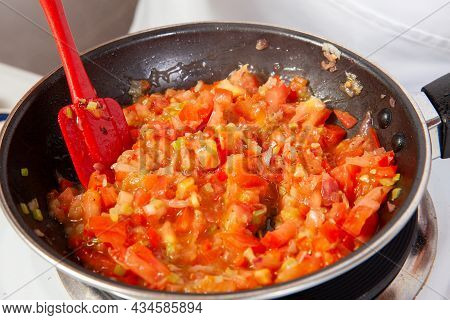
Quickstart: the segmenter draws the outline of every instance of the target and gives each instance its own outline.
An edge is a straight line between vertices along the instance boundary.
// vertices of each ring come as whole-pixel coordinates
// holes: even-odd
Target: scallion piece
[[[24,203],[20,203],[20,205],[22,213],[28,215],[30,212],[27,205]]]
[[[28,176],[29,174],[28,168],[21,168],[21,175],[24,177]]]
[[[401,188],[396,188],[392,190],[391,196],[391,200],[393,201],[397,199],[400,195],[401,191]]]
[[[36,209],[32,211],[32,215],[35,220],[39,221],[43,221],[43,216],[41,210],[38,208],[36,208]]]

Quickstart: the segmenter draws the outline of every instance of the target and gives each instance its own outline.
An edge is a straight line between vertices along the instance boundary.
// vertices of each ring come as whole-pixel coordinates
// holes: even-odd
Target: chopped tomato
[[[288,87],[284,84],[280,84],[273,87],[266,92],[265,96],[265,100],[269,105],[270,106],[278,106],[282,104],[286,103],[286,100],[289,95],[290,91]]]
[[[131,246],[126,250],[124,258],[124,263],[127,267],[145,280],[151,284],[154,284],[163,277],[167,276],[170,272],[166,265],[162,263],[153,255],[152,251],[144,246],[137,244]]]
[[[261,243],[268,248],[278,248],[286,244],[290,240],[294,238],[297,232],[298,228],[297,224],[292,221],[286,221],[276,229],[272,231],[267,232],[265,236],[261,239]]]
[[[333,110],[337,118],[342,124],[345,128],[349,129],[356,125],[356,124],[358,121],[357,119],[348,112],[336,109]]]
[[[329,124],[325,124],[324,127],[324,132],[321,137],[320,141],[323,148],[328,149],[335,147],[343,140],[346,135],[346,131],[340,127],[336,125]]]
[[[126,222],[114,222],[107,216],[93,216],[88,221],[88,229],[92,231],[101,242],[107,243],[111,244],[115,249],[121,247],[125,244],[127,237],[127,231]]]
[[[355,206],[350,210],[349,214],[344,223],[343,227],[350,235],[355,236],[359,236],[364,225],[371,215],[376,214],[377,210],[379,209],[380,205],[385,198],[387,194],[392,188],[390,187],[376,187],[368,193],[362,198],[355,202]]]
[[[99,191],[101,195],[102,200],[102,204],[104,208],[109,208],[115,205],[117,200],[117,192],[114,186],[109,186],[105,187],[101,187]]]

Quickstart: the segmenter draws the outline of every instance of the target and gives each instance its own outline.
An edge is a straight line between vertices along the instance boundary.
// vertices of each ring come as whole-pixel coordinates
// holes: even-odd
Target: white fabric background
[[[447,2],[443,0],[416,1],[368,0],[364,1],[352,0],[319,1],[315,0],[175,0],[157,1],[153,0],[140,0],[136,12],[130,32],[166,25],[197,21],[236,21],[257,22],[282,26],[314,34],[338,43],[366,56]],[[373,55],[368,58],[385,69],[412,92],[417,92],[424,85],[450,71],[450,5],[448,5]]]

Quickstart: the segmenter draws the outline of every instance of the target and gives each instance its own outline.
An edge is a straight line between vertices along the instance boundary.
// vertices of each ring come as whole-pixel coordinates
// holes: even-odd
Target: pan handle
[[[440,154],[443,159],[450,158],[450,72],[434,81],[423,87],[422,90],[428,98],[440,117],[440,120],[428,122],[429,129],[436,127],[439,138],[440,148]]]

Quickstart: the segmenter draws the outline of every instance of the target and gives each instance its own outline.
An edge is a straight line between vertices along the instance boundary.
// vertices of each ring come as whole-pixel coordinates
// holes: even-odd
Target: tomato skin
[[[348,112],[336,109],[333,110],[337,118],[347,130],[351,128],[357,124],[358,120]]]
[[[329,124],[325,124],[324,127],[324,131],[322,134],[320,142],[323,148],[328,149],[335,147],[343,140],[347,133],[344,129],[337,125]]]
[[[267,232],[261,240],[261,242],[265,247],[270,248],[278,248],[288,243],[291,239],[295,237],[298,228],[296,223],[291,221],[286,221],[276,229],[272,231]]]

